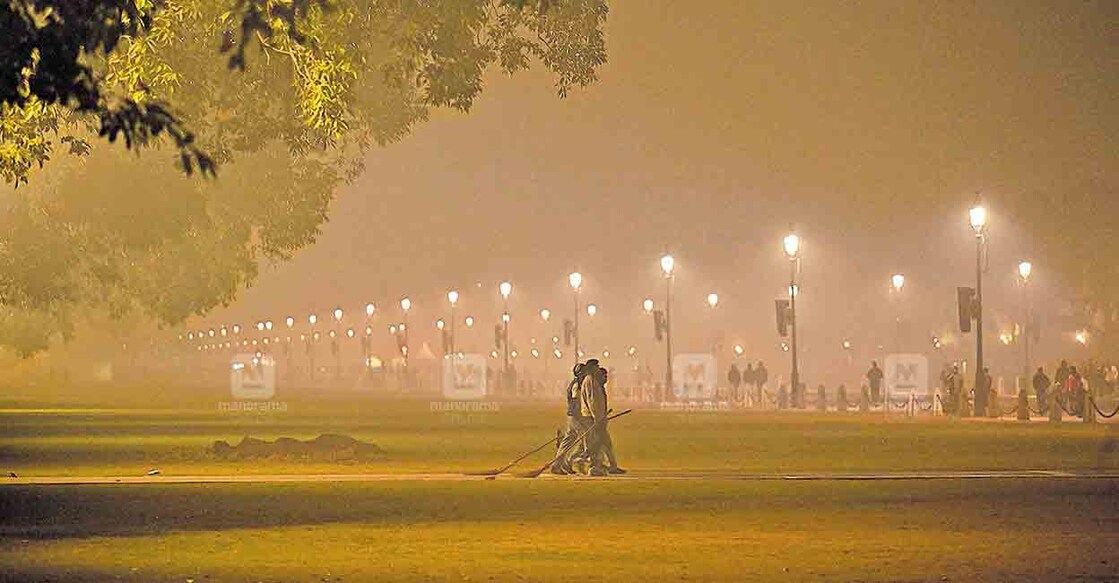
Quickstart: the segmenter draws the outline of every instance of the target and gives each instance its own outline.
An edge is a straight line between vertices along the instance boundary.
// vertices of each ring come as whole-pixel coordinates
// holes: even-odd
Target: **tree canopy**
[[[336,189],[359,174],[366,149],[402,139],[435,108],[469,109],[482,90],[484,73],[495,68],[511,74],[539,62],[553,73],[558,95],[593,82],[606,57],[603,31],[607,10],[604,0],[454,0],[434,3],[420,0],[89,0],[58,2],[15,0],[0,10],[0,31],[16,40],[0,49],[0,174],[16,188],[0,196],[0,344],[28,353],[44,348],[51,334],[67,333],[77,312],[141,313],[163,324],[174,324],[228,302],[255,277],[260,259],[285,259],[316,239]],[[193,169],[219,174],[215,181],[184,176]],[[126,149],[105,144],[97,139],[123,137]]]

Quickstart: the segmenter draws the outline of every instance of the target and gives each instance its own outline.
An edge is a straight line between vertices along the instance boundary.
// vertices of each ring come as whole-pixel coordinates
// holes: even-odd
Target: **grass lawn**
[[[238,415],[196,410],[98,411],[0,410],[0,470],[26,475],[138,475],[155,466],[165,474],[456,472],[496,467],[548,439],[563,422],[561,409],[539,405],[505,405],[499,412],[451,413],[432,411],[426,401],[360,401],[352,403],[293,404],[289,413]],[[612,432],[622,463],[640,472],[754,472],[1036,469],[1112,469],[1119,468],[1115,425],[1071,423],[1058,425],[935,418],[886,418],[881,414],[672,412],[640,410],[612,424]],[[205,452],[214,439],[235,442],[245,435],[270,439],[285,436],[307,439],[326,432],[343,433],[378,444],[387,452],[381,459],[352,464],[220,461]]]
[[[849,482],[839,481],[502,479],[497,481],[87,486],[21,486],[0,482],[0,580],[109,581],[655,580],[802,581],[1119,581],[1119,479],[1024,479]],[[500,411],[463,414],[432,411],[426,401],[293,402],[287,414],[235,415],[208,410],[0,410],[0,470],[35,475],[140,475],[153,466],[167,475],[262,473],[454,472],[495,467],[547,439],[562,420],[562,411],[538,405],[505,405]],[[697,413],[638,411],[617,422],[612,430],[619,455],[635,476],[663,474],[1032,469],[1116,470],[1115,425],[1045,424],[807,413]],[[366,463],[226,462],[210,458],[204,450],[215,439],[310,437],[326,432],[345,433],[383,446],[384,457]]]
[[[888,581],[1115,581],[1119,576],[1119,517],[1115,480],[1037,480],[866,482],[559,480],[475,482],[400,482],[365,484],[88,486],[84,487],[3,487],[0,499],[0,577],[8,580],[133,581],[609,580]]]

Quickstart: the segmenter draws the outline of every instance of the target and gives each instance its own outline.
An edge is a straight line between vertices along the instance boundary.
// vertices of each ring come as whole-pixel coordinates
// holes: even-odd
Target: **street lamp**
[[[642,306],[646,314],[652,313],[654,306],[654,301],[648,298],[643,301]]]
[[[457,354],[456,349],[456,343],[455,324],[456,320],[455,315],[455,311],[459,297],[459,292],[455,290],[450,290],[447,294],[447,298],[450,305],[450,339],[449,337],[450,353],[453,355]]]
[[[313,380],[316,372],[315,359],[315,343],[318,337],[314,329],[317,322],[317,316],[311,313],[308,318],[310,333],[307,339],[307,353],[309,369],[308,374],[308,378]]]
[[[981,205],[977,205],[969,210],[969,221],[973,229],[978,233],[982,232],[986,225],[987,219],[987,210]]]
[[[579,295],[581,291],[583,280],[581,273],[577,272],[573,272],[569,274],[569,284],[573,291],[574,307],[574,316],[572,333],[574,341],[574,349],[573,353],[578,357],[579,351],[579,314],[580,310],[579,301]]]
[[[714,311],[717,307],[719,302],[719,296],[715,293],[709,293],[706,299],[711,312],[708,318],[709,324],[714,318]],[[712,344],[711,353],[716,356],[719,352],[721,338],[717,331],[713,330],[712,333]],[[713,328],[717,328],[717,326],[712,326]]]
[[[660,261],[662,269],[666,276],[670,276],[674,270],[674,258],[670,255],[663,255]]]
[[[660,258],[660,263],[666,282],[666,300],[664,316],[664,324],[666,343],[666,362],[665,387],[666,395],[673,390],[671,326],[671,319],[670,315],[673,274],[675,263],[674,259],[670,254],[665,254]]]
[[[594,304],[590,304],[587,306],[587,310],[588,316],[589,316],[593,318],[597,313],[597,306]]]
[[[1029,379],[1030,369],[1030,338],[1032,327],[1032,323],[1029,288],[1029,282],[1032,271],[1032,264],[1028,261],[1021,261],[1018,266],[1018,273],[1022,283],[1024,302],[1024,320],[1022,332],[1024,336],[1023,347],[1023,372],[1025,379]]]
[[[969,210],[969,221],[975,233],[976,241],[976,351],[974,415],[978,417],[983,415],[986,409],[988,397],[987,391],[978,390],[984,377],[983,344],[983,302],[982,289],[983,255],[985,243],[985,232],[988,216],[987,210],[982,204],[978,204]]]
[[[546,309],[541,309],[540,314],[542,321],[547,322],[549,321],[551,314],[550,310]]]
[[[799,266],[800,252],[800,240],[798,234],[790,233],[783,240],[783,247],[790,264],[790,278],[789,282],[790,304],[791,345],[787,348],[783,345],[785,349],[791,348],[791,394],[799,394],[799,374],[797,344],[796,298],[800,294],[796,279]]]
[[[905,278],[904,274],[898,273],[891,276],[891,284],[895,299],[895,351],[901,352],[902,344],[901,340],[902,336],[902,317],[901,298],[900,294],[905,284]]]
[[[510,351],[509,332],[509,322],[510,318],[509,311],[508,300],[512,290],[511,282],[503,281],[499,286],[499,291],[503,299],[504,312],[503,315],[503,334],[504,356],[504,372],[507,376],[509,372]]]
[[[794,259],[799,256],[800,238],[795,234],[791,233],[784,238],[783,243],[786,255],[791,259]]]
[[[409,358],[409,328],[407,325],[409,312],[412,306],[411,300],[407,297],[405,297],[400,300],[400,306],[403,313],[403,322],[400,327],[400,329],[403,335],[403,340],[402,354],[404,362],[404,366],[407,367]]]
[[[290,316],[285,319],[285,323],[288,329],[292,328],[295,322],[295,318]]]
[[[337,308],[333,311],[333,315],[336,321],[341,322],[343,315],[343,311],[341,308]]]
[[[367,317],[372,317],[375,311],[375,305],[372,303],[368,303],[365,307],[365,312]]]

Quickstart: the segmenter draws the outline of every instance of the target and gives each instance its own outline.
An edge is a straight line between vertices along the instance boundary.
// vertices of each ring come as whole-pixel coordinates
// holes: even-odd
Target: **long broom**
[[[485,476],[488,478],[494,477],[508,470],[520,462],[547,447],[556,443],[556,439],[553,438],[513,460],[504,466],[487,470],[479,471],[464,472],[464,475],[477,476]],[[612,416],[607,419],[612,419],[630,412],[632,410],[627,410],[623,412]],[[580,436],[576,443],[584,437]]]
[[[546,470],[554,463],[563,457],[575,445],[583,440],[596,425],[593,424],[585,430],[566,448],[558,452],[553,458],[536,470],[517,474],[517,477],[526,478],[536,478]],[[632,412],[632,409],[628,409],[619,413],[607,417],[607,421],[612,420]]]
[[[504,466],[492,469],[480,471],[464,472],[464,475],[493,477],[506,471],[525,459],[547,447],[555,444],[555,439],[553,438],[513,460]]]

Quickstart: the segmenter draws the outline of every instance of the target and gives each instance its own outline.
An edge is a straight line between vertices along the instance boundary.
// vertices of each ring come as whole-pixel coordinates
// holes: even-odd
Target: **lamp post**
[[[982,204],[978,204],[969,210],[969,221],[975,233],[976,241],[976,301],[977,307],[975,311],[976,325],[976,353],[974,414],[977,418],[984,415],[987,403],[987,391],[980,390],[984,376],[983,345],[983,301],[982,290],[983,254],[985,243],[985,229],[987,221],[987,210]]]
[[[905,278],[904,274],[898,273],[891,276],[891,284],[895,301],[895,351],[900,353],[902,349],[902,320],[901,297],[902,289],[905,283]]]
[[[544,323],[549,335],[552,333],[549,324],[551,312],[547,307],[540,310],[540,315],[541,319]],[[549,378],[548,368],[549,370],[548,361],[549,359],[545,356],[543,359],[543,373],[545,381]],[[539,358],[539,355],[534,347],[533,352],[533,356]]]
[[[572,333],[574,342],[574,353],[577,361],[579,358],[579,313],[580,311],[579,298],[583,281],[582,273],[576,272],[569,273],[569,284],[573,291],[574,306],[573,327]]]
[[[666,299],[664,321],[666,344],[665,395],[669,395],[673,388],[672,359],[671,320],[670,316],[672,285],[675,260],[670,254],[666,254],[660,258],[661,267],[665,277],[666,285]]]
[[[1022,331],[1023,335],[1023,373],[1027,382],[1030,377],[1030,336],[1032,327],[1031,318],[1031,312],[1029,288],[1029,282],[1032,271],[1032,264],[1028,261],[1021,261],[1018,266],[1018,273],[1021,279],[1024,299],[1024,314]]]
[[[717,293],[708,293],[706,300],[712,316],[719,303],[719,297]],[[719,334],[713,330],[712,333],[712,354],[717,356],[719,349]]]
[[[408,368],[409,356],[409,336],[408,315],[412,304],[409,298],[406,297],[401,299],[400,304],[403,314],[403,320],[402,329],[404,342],[402,349],[402,354],[405,368]]]
[[[844,338],[842,342],[842,348],[846,356],[847,365],[849,371],[853,364],[852,344],[849,338]]]
[[[441,336],[444,334],[447,326],[445,321],[442,317],[436,320],[435,325]],[[439,372],[440,386],[442,386],[443,382],[444,367],[440,364]],[[448,354],[448,347],[446,343],[443,343],[443,349],[444,353],[442,358],[446,359]]]
[[[588,326],[586,337],[588,342],[587,345],[589,347],[593,346],[593,334],[596,329],[591,326],[598,311],[598,308],[596,304],[587,304],[586,311],[588,318],[587,322]],[[591,350],[586,350],[588,355],[594,354]]]
[[[285,317],[285,324],[287,328],[287,335],[284,347],[285,357],[285,364],[284,377],[294,377],[294,373],[292,363],[292,340],[291,336],[293,327],[295,323],[295,318],[291,316]],[[223,326],[221,330],[221,336],[226,336],[226,330]]]
[[[371,336],[372,330],[372,318],[376,310],[375,304],[371,302],[366,304],[365,308],[366,320],[366,334],[362,339],[362,344],[364,348],[362,356],[365,363],[364,370],[368,371],[369,367],[369,363],[372,356],[372,340]]]
[[[450,290],[447,294],[447,298],[450,305],[450,322],[449,329],[450,339],[449,337],[450,352],[453,358],[457,354],[455,333],[456,331],[456,324],[455,311],[459,297],[459,293],[455,290]]]
[[[336,334],[335,330],[330,330],[331,346],[331,350],[335,357],[336,362],[335,375],[336,379],[341,377],[342,370],[342,360],[340,342],[341,328]],[[335,320],[335,325],[341,327],[344,311],[339,307],[333,311],[333,316]]]
[[[310,314],[307,319],[309,327],[307,339],[307,345],[306,350],[308,358],[309,370],[308,378],[313,380],[316,371],[315,368],[315,345],[315,326],[317,322],[317,316],[314,314]]]
[[[508,300],[512,290],[511,282],[503,281],[499,287],[499,291],[503,299],[503,314],[502,318],[503,324],[504,365],[503,371],[507,377],[509,373],[510,349],[509,329],[510,313],[509,314]]]
[[[799,371],[798,362],[797,337],[796,299],[798,295],[797,276],[800,254],[800,243],[799,236],[794,233],[790,233],[783,240],[784,250],[790,262],[790,281],[789,285],[790,305],[791,345],[791,393],[796,394],[799,390]]]

